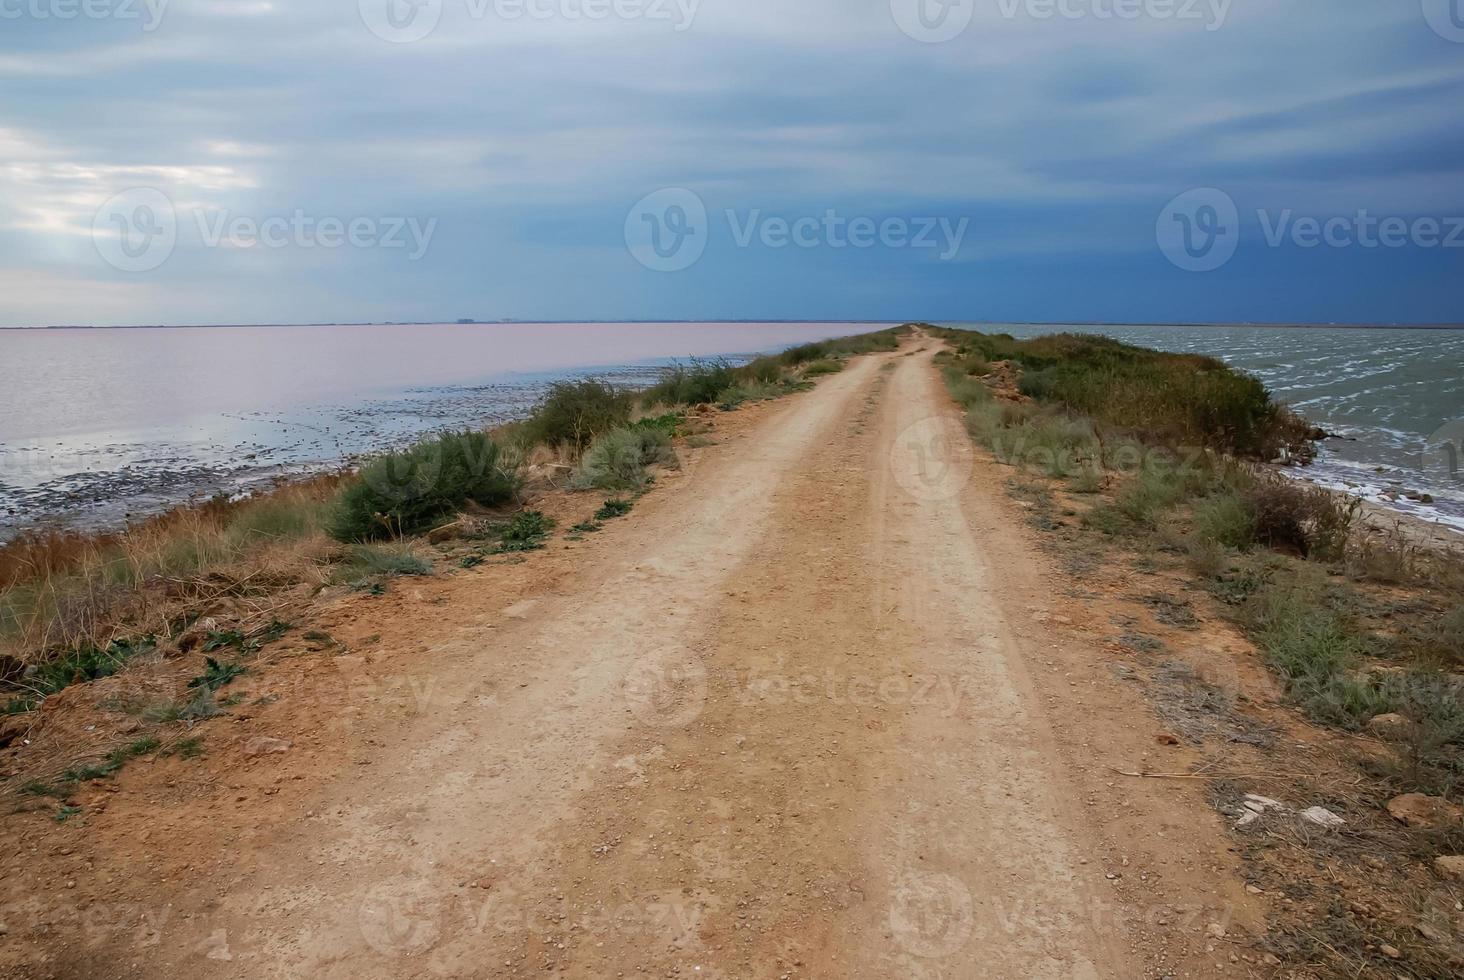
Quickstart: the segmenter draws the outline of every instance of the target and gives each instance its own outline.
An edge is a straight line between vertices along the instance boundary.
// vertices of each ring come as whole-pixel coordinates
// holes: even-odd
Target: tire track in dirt
[[[700,704],[702,685],[696,666],[714,610],[738,587],[738,571],[809,452],[829,439],[878,365],[867,357],[807,395],[791,400],[748,433],[734,452],[702,465],[676,495],[646,507],[622,539],[622,552],[588,564],[557,593],[517,604],[491,632],[471,606],[444,607],[423,656],[455,665],[432,677],[421,693],[423,720],[323,800],[306,838],[292,836],[262,855],[265,863],[223,895],[211,917],[229,937],[230,967],[186,958],[195,975],[297,976],[336,977],[480,975],[488,963],[514,962],[514,951],[498,956],[508,925],[535,920],[532,905],[544,853],[557,839],[575,801],[625,758],[616,745],[624,732],[675,724],[684,706]],[[520,669],[513,684],[484,684],[481,677],[506,650]]]

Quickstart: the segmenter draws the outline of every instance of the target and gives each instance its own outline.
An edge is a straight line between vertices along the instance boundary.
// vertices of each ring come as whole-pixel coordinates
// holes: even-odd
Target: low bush
[[[813,362],[804,367],[802,373],[805,378],[812,378],[835,374],[841,372],[844,368],[843,362],[826,359]]]
[[[1359,505],[1327,490],[1274,474],[1261,474],[1253,478],[1239,491],[1252,515],[1255,540],[1273,548],[1293,551],[1302,556],[1322,560],[1340,560],[1344,555],[1355,523]]]
[[[953,399],[964,408],[970,409],[977,404],[992,401],[990,389],[979,380],[967,376],[955,368],[947,368],[944,374],[948,389]]]
[[[346,560],[335,569],[334,580],[339,583],[356,584],[393,576],[429,576],[433,571],[431,563],[419,554],[415,548],[406,544],[355,545],[347,553]]]
[[[355,481],[342,490],[327,521],[331,536],[346,542],[362,542],[426,530],[468,501],[489,507],[511,500],[518,487],[517,474],[503,458],[498,444],[483,432],[448,433],[425,441],[403,451],[379,456],[364,464]]]
[[[566,449],[577,456],[600,435],[628,423],[635,398],[633,393],[606,382],[591,380],[555,382],[523,425],[524,436],[531,443]]]
[[[643,488],[650,482],[649,465],[675,465],[676,459],[669,435],[657,428],[622,428],[603,434],[585,453],[571,483],[574,489],[591,489],[633,490]]]
[[[1191,499],[1208,488],[1211,477],[1206,467],[1197,463],[1182,464],[1166,462],[1152,458],[1125,486],[1115,500],[1114,508],[1134,524],[1151,529],[1157,528],[1159,517],[1184,501]]]
[[[1040,401],[1058,404],[1112,427],[1145,433],[1155,440],[1178,446],[1202,446],[1244,457],[1267,460],[1283,457],[1295,461],[1308,461],[1315,455],[1309,426],[1287,408],[1273,401],[1260,381],[1213,358],[1149,350],[1095,335],[1060,334],[1019,341],[1007,335],[989,335],[960,330],[934,329],[957,347],[958,355],[976,366],[1003,359],[1022,366],[1018,385],[1023,394]]]
[[[1007,445],[1015,461],[1034,467],[1052,477],[1067,477],[1075,474],[1099,455],[1096,435],[1089,423],[1059,415],[1044,416],[1033,416],[1010,428],[1007,434]]]
[[[596,520],[604,521],[622,517],[629,513],[633,507],[633,503],[628,500],[617,498],[612,498],[604,501],[603,505],[594,515]]]
[[[804,390],[811,387],[810,383],[786,377],[775,383],[751,380],[743,382],[723,392],[718,402],[718,408],[724,411],[732,411],[746,403],[775,399],[796,391]]]
[[[662,380],[641,393],[642,403],[646,405],[684,405],[691,406],[714,403],[723,392],[737,383],[739,372],[728,362],[721,359],[708,360],[693,360],[688,364],[677,364],[668,369]]]
[[[540,511],[534,510],[526,510],[518,513],[500,533],[499,552],[520,552],[536,550],[544,547],[548,536],[554,525],[553,521]]]
[[[1289,692],[1315,717],[1333,723],[1341,722],[1353,727],[1387,709],[1380,701],[1348,680],[1347,674],[1370,650],[1373,643],[1328,602],[1324,590],[1300,577],[1284,584],[1273,579],[1249,597],[1241,607],[1243,620],[1271,663],[1287,679]]]
[[[1196,503],[1194,513],[1194,526],[1196,535],[1202,540],[1227,548],[1244,549],[1254,544],[1256,537],[1256,516],[1247,500],[1233,490],[1228,488],[1202,499]]]

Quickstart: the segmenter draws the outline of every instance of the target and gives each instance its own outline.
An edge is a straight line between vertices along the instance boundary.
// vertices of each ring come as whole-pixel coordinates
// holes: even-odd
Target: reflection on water
[[[422,433],[455,426],[491,424],[522,416],[552,379],[588,374],[644,384],[672,357],[751,354],[812,340],[879,329],[869,324],[688,323],[680,324],[528,324],[307,326],[0,331],[0,539],[39,520],[82,527],[115,523],[199,494],[239,491],[281,474],[333,466],[356,454],[409,440]]]

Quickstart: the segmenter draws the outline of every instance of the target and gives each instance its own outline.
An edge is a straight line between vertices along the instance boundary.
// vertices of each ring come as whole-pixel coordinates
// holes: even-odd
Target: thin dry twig
[[[1138,778],[1163,779],[1272,778],[1296,778],[1311,777],[1312,773],[1260,772],[1213,772],[1201,771],[1189,773],[1157,773],[1126,771],[1110,766],[1106,766],[1110,771],[1123,776]]]

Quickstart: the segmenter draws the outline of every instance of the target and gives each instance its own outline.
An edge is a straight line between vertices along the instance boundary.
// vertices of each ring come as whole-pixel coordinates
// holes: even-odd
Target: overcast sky
[[[286,322],[455,319],[796,318],[1162,321],[1464,321],[1464,213],[1464,0],[954,0],[665,0],[0,0],[0,324]]]

